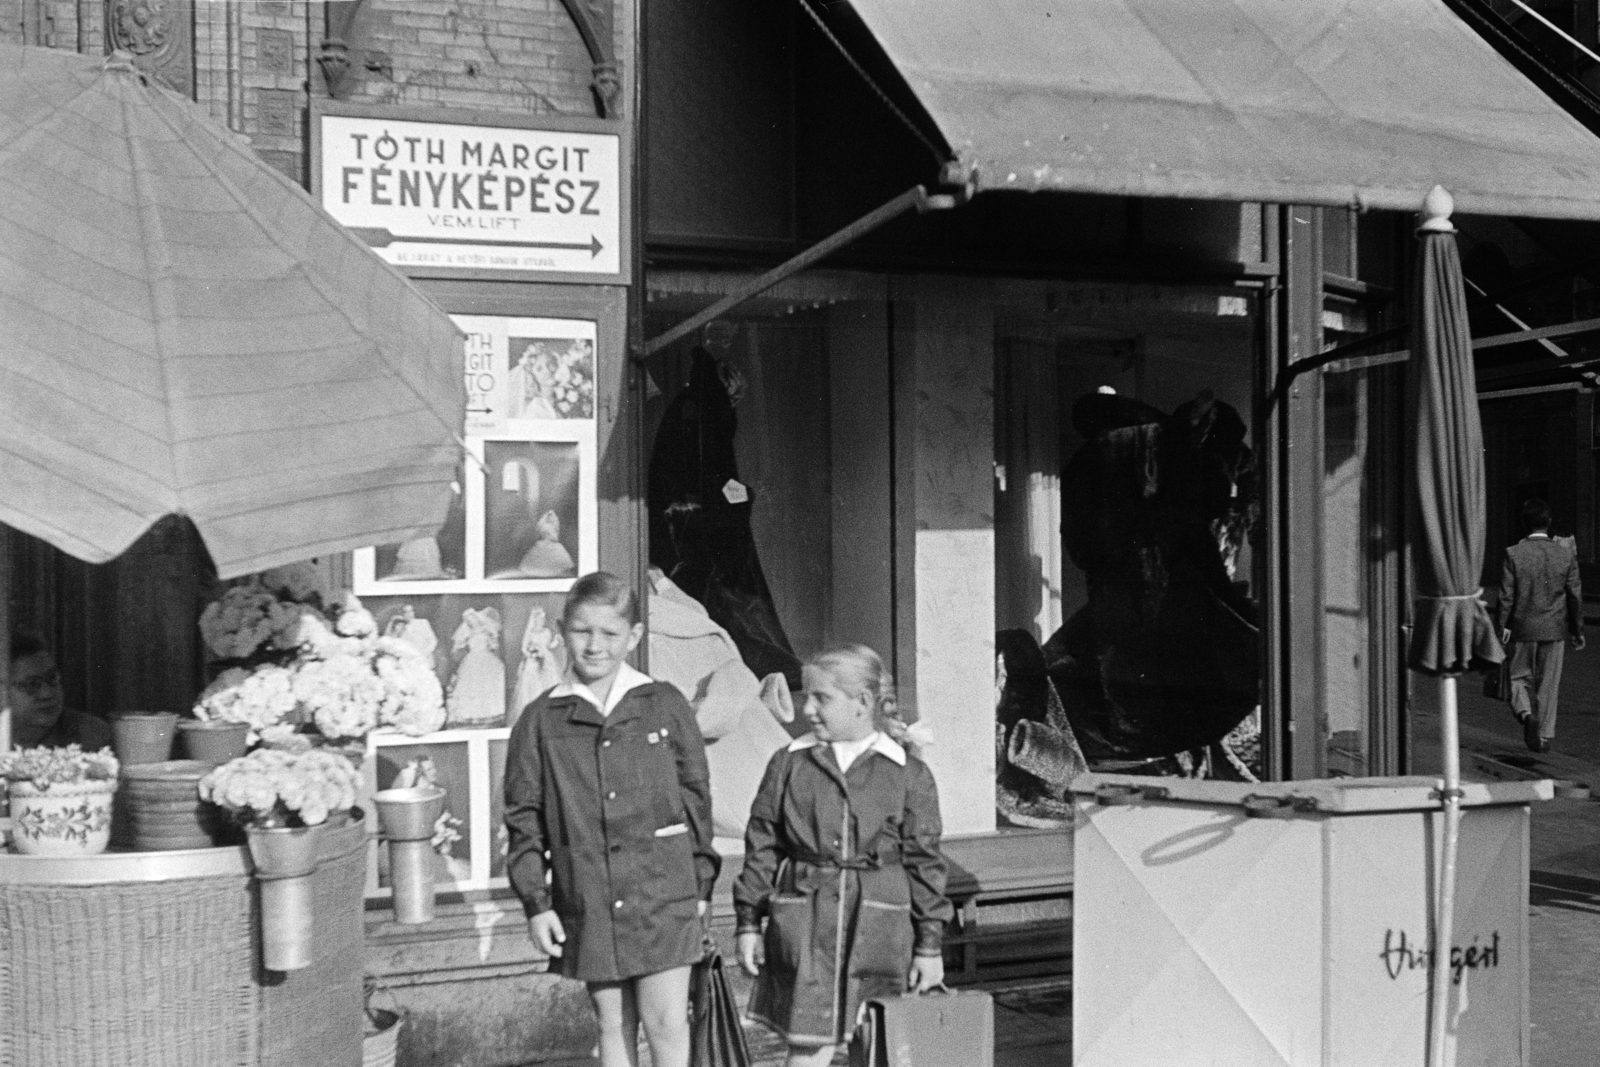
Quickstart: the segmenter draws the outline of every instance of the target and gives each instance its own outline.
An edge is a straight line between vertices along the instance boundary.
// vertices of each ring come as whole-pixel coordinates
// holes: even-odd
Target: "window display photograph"
[[[559,632],[561,594],[520,594],[498,595],[447,594],[438,596],[370,597],[364,601],[376,620],[380,633],[408,641],[422,651],[432,665],[443,687],[447,730],[513,726],[522,709],[565,676],[566,654]]]
[[[377,583],[426,582],[458,580],[466,575],[465,467],[453,485],[451,503],[444,524],[436,535],[419,537],[397,544],[379,546],[372,550],[373,580]]]
[[[466,335],[464,381],[468,396],[466,431],[474,435],[503,433],[521,424],[569,420],[594,420],[595,410],[597,323],[586,319],[453,315],[452,319]]]
[[[484,462],[489,476],[484,495],[484,570],[486,580],[577,578],[581,538],[579,497],[580,483],[580,456],[577,442],[485,441]]]
[[[531,337],[513,336],[508,338],[508,384],[507,417],[512,420],[542,420],[592,418],[594,414],[594,341],[586,337]]]

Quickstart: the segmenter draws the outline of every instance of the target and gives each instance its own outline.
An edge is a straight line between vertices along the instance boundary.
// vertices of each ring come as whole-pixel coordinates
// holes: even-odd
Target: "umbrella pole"
[[[1429,1056],[1429,1067],[1449,1067],[1455,1058],[1446,1056],[1446,1037],[1451,985],[1451,947],[1453,939],[1454,904],[1461,811],[1459,740],[1456,676],[1441,676],[1441,726],[1444,780],[1444,836],[1439,881],[1432,968]]]

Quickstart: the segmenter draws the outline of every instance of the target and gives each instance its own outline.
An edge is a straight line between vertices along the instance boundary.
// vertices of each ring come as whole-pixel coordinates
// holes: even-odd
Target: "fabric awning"
[[[963,164],[976,167],[978,188],[1297,203],[1415,211],[1433,184],[1446,186],[1462,213],[1600,219],[1600,140],[1563,111],[1438,0],[1351,0],[1345,3],[1274,0],[885,0],[849,0]]]
[[[320,555],[432,534],[446,517],[462,456],[457,440],[467,402],[461,373],[463,336],[447,315],[202,108],[142,76],[126,55],[104,57],[0,43],[0,520],[91,563],[112,559],[167,513],[191,517],[223,578]]]

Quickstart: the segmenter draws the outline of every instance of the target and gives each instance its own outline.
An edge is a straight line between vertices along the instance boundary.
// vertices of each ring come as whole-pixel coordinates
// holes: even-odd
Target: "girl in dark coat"
[[[599,1022],[601,1067],[632,1067],[641,1021],[658,1067],[689,1067],[690,1041],[687,1013],[690,966],[702,957],[703,918],[719,865],[712,843],[709,779],[703,740],[689,705],[674,687],[651,680],[624,662],[642,637],[633,591],[617,577],[599,571],[578,580],[567,599],[562,624],[570,662],[568,678],[534,701],[516,723],[509,738],[505,784],[509,882],[523,901],[532,941],[556,962],[562,974],[586,982]]]
[[[757,981],[748,1013],[781,1034],[789,1044],[787,1067],[823,1067],[854,1024],[860,1003],[868,999],[933,988],[943,982],[942,935],[953,909],[944,894],[946,870],[939,848],[941,825],[936,787],[928,767],[885,732],[893,712],[892,683],[877,654],[857,644],[823,654],[803,666],[804,714],[814,730],[772,756],[747,824],[744,868],[734,888],[739,962]]]

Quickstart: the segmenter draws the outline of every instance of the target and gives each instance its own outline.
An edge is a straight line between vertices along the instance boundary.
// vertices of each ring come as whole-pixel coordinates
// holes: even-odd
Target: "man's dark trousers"
[[[1540,738],[1547,741],[1555,736],[1559,689],[1566,647],[1565,640],[1550,641],[1513,641],[1510,668],[1511,706],[1519,718],[1526,714],[1537,714]]]

